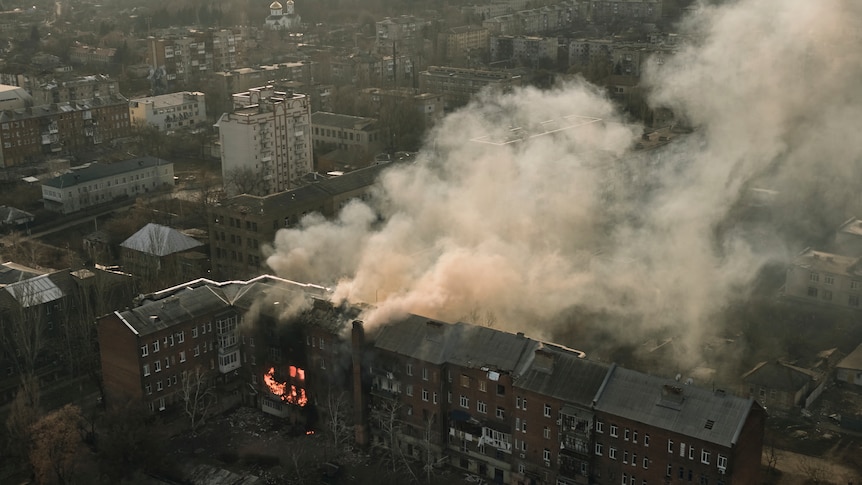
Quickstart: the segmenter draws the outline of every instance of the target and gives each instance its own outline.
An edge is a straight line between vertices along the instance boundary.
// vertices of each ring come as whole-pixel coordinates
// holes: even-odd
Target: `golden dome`
[[[272,3],[271,4],[269,8],[272,10],[281,10],[283,7],[281,3],[280,4],[277,0]]]

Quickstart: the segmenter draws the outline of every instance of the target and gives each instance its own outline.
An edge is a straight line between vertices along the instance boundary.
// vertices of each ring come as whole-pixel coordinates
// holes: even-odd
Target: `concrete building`
[[[522,75],[513,71],[472,69],[432,66],[419,74],[419,91],[443,95],[446,101],[446,109],[450,110],[467,104],[473,96],[485,89],[491,89],[500,92],[507,92],[513,88],[521,85]]]
[[[598,23],[605,23],[613,21],[627,20],[641,22],[656,22],[661,19],[662,13],[662,0],[594,0],[584,2],[587,10],[587,17],[590,21]]]
[[[217,124],[221,146],[222,173],[228,195],[237,195],[238,187],[231,181],[244,173],[252,173],[262,181],[257,195],[272,194],[300,186],[303,175],[313,171],[310,100],[305,94],[275,91],[273,86],[265,86],[234,95],[234,104],[239,107],[232,112],[223,114]]]
[[[210,250],[213,274],[216,278],[251,277],[267,272],[266,258],[262,245],[274,241],[278,229],[295,227],[303,217],[313,212],[331,218],[352,199],[357,198],[364,200],[369,198],[371,189],[379,176],[389,165],[381,164],[350,172],[340,176],[321,180],[289,191],[263,196],[257,196],[245,194],[229,198],[210,208],[209,218]]]
[[[511,65],[519,65],[536,66],[539,62],[556,63],[559,43],[556,37],[549,38],[528,36],[491,36],[490,41],[490,62],[500,62],[511,61]]]
[[[108,65],[113,63],[117,49],[83,45],[73,45],[69,51],[69,59],[71,63],[76,64]]]
[[[25,89],[16,86],[0,85],[0,110],[12,110],[25,108],[34,104],[34,99]]]
[[[245,61],[242,46],[242,35],[238,30],[224,29],[220,30],[210,29],[205,31],[189,30],[162,34],[158,37],[152,36],[147,39],[147,62],[152,70],[149,76],[154,91],[158,93],[168,92],[205,78],[212,72],[234,69],[242,65]]]
[[[0,150],[0,168],[9,168],[41,161],[48,157],[56,157],[76,154],[80,151],[89,150],[102,143],[131,134],[131,124],[129,118],[128,100],[118,94],[106,95],[98,98],[0,111],[0,136],[2,143]]]
[[[423,35],[423,29],[430,25],[429,21],[413,16],[404,15],[397,17],[384,19],[375,23],[376,47],[377,53],[385,55],[391,54],[395,51],[400,54],[416,54],[421,52],[424,48],[425,41]]]
[[[311,117],[313,146],[316,152],[325,153],[332,150],[339,149],[363,153],[372,158],[374,154],[380,151],[384,145],[384,136],[376,119],[370,118],[346,115],[328,112],[315,112]]]
[[[152,126],[163,132],[192,128],[206,122],[206,108],[205,95],[200,92],[178,92],[154,96],[131,99],[129,103],[129,110],[131,122],[136,126]]]
[[[787,268],[785,283],[783,293],[785,297],[800,299],[805,301],[854,309],[859,309],[862,295],[862,266],[858,257],[842,255],[813,250],[806,247]]]
[[[761,362],[742,376],[742,385],[741,394],[756,400],[766,409],[773,410],[791,411],[800,408],[806,408],[816,400],[822,392],[826,383],[825,376],[820,372],[799,367],[779,360]]]
[[[132,197],[173,187],[174,181],[173,163],[153,157],[142,157],[108,164],[92,163],[74,169],[69,173],[42,182],[42,195],[46,209],[64,214],[72,213],[93,206],[110,203],[115,200]]]
[[[394,89],[367,88],[358,93],[362,102],[372,107],[375,113],[380,113],[381,109],[406,103],[412,104],[419,113],[421,113],[427,126],[431,126],[444,115],[445,100],[443,94],[433,93],[421,93],[417,90],[408,88]]]
[[[481,59],[488,50],[489,33],[487,28],[471,25],[467,25],[452,28],[447,31],[438,34],[437,45],[437,53],[439,58],[450,62],[462,62],[469,58]]]
[[[575,21],[581,18],[582,12],[581,2],[574,0],[561,2],[557,4],[528,10],[522,10],[509,14],[488,18],[482,22],[482,26],[487,29],[491,35],[533,35],[564,31],[573,25]]]
[[[206,276],[209,272],[209,264],[205,244],[175,229],[153,223],[149,223],[120,244],[122,267],[125,272],[138,278],[141,287],[145,290],[159,289]]]

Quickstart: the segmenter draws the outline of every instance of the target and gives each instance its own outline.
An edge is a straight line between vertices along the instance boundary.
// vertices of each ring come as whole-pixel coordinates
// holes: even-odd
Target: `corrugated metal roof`
[[[782,362],[769,361],[760,363],[741,377],[745,383],[751,383],[761,385],[769,388],[793,392],[797,392],[812,381],[817,379],[818,375],[815,371],[804,369]]]
[[[740,398],[721,392],[685,385],[673,380],[645,374],[615,366],[605,387],[598,399],[596,410],[671,431],[682,435],[728,447],[734,445],[739,430],[755,404],[753,400]]]
[[[29,307],[46,303],[60,299],[65,296],[64,292],[50,279],[49,275],[42,275],[7,285],[3,288],[23,307]]]
[[[149,223],[120,244],[119,246],[159,257],[188,250],[196,247],[203,246],[202,243],[172,228],[152,223]]]

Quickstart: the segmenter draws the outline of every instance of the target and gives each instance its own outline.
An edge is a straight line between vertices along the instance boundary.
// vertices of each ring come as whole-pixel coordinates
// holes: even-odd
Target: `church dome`
[[[276,0],[271,4],[269,8],[272,10],[280,10],[283,8],[281,3],[280,3]]]

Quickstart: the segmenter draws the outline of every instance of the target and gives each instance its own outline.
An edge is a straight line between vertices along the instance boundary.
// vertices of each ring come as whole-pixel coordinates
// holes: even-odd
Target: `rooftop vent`
[[[704,428],[709,430],[713,429],[715,422],[714,420],[707,420],[704,426]]]

